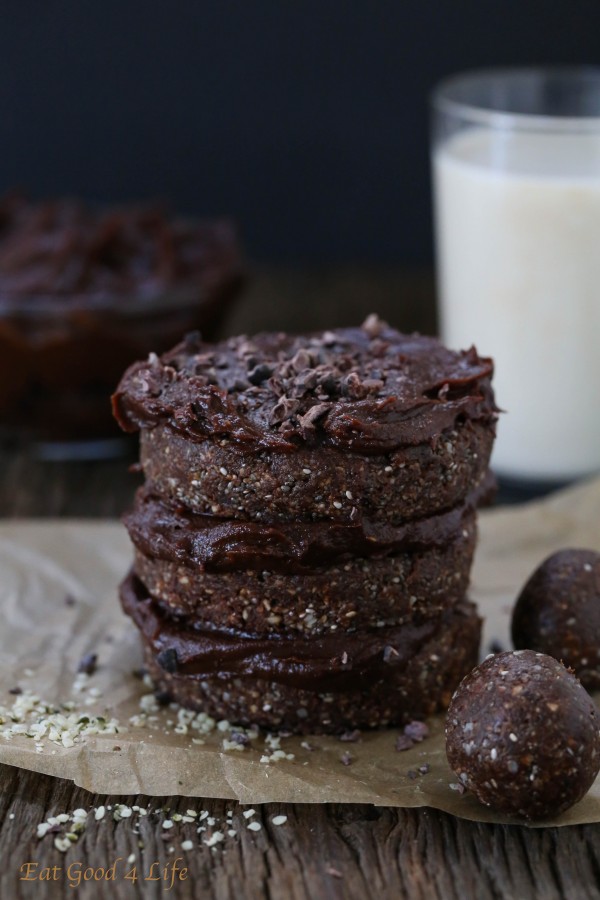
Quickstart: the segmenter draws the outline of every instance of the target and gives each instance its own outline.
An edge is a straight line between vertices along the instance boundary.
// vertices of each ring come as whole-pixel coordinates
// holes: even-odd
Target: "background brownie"
[[[225,220],[187,222],[159,207],[139,206],[96,208],[68,198],[36,203],[14,193],[0,199],[0,424],[5,435],[63,442],[118,437],[118,432],[110,412],[109,396],[126,367],[152,350],[160,352],[171,347],[185,331],[200,328],[207,337],[216,335],[245,279],[245,265],[234,228]]]

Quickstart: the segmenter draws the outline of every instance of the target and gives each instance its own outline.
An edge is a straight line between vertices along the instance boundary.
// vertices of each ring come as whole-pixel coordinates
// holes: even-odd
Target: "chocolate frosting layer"
[[[170,506],[145,488],[139,488],[133,511],[124,516],[124,522],[135,546],[146,556],[188,564],[192,562],[207,571],[220,572],[239,570],[265,570],[289,573],[311,574],[315,566],[331,565],[355,557],[382,557],[412,550],[445,546],[459,535],[467,520],[474,516],[475,495],[466,503],[447,512],[397,526],[374,524],[363,518],[351,525],[328,521],[267,524],[253,521],[228,519],[193,513],[183,507]]]
[[[379,454],[437,439],[441,432],[461,421],[480,421],[493,426],[497,413],[490,382],[494,366],[489,358],[480,358],[474,348],[456,353],[445,348],[434,338],[417,335],[403,335],[371,315],[361,327],[297,336],[278,333],[233,338],[219,344],[204,344],[195,334],[161,357],[152,356],[129,367],[113,397],[113,413],[124,430],[133,431],[163,423],[193,440],[223,437],[240,443],[250,451],[265,449],[286,452],[303,443],[314,445],[324,444],[365,454]]]
[[[319,637],[297,638],[256,637],[242,634],[194,630],[186,620],[166,616],[148,593],[140,580],[131,572],[120,587],[121,604],[141,632],[144,640],[156,655],[157,661],[166,671],[177,676],[233,678],[257,678],[318,692],[360,689],[386,678],[395,667],[406,668],[421,649],[438,634],[442,636],[457,617],[472,614],[473,604],[461,605],[441,617],[415,626],[410,625],[351,634],[337,633]]]

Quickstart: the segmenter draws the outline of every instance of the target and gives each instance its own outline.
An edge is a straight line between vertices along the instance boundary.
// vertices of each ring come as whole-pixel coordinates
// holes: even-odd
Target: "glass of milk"
[[[495,70],[467,73],[446,80],[434,91],[432,152],[439,308],[442,338],[450,347],[463,348],[474,343],[481,354],[495,357],[495,398],[505,413],[500,418],[492,466],[507,481],[550,484],[564,482],[600,471],[600,68]]]

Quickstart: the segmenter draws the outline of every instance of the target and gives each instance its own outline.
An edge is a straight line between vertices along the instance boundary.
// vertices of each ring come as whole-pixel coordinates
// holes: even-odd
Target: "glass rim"
[[[528,113],[497,109],[485,105],[467,102],[453,98],[450,93],[458,87],[469,84],[483,83],[492,79],[515,79],[534,76],[546,77],[550,76],[574,79],[579,79],[581,83],[595,81],[600,94],[600,66],[591,64],[572,66],[530,66],[477,68],[456,73],[439,81],[430,92],[430,104],[435,111],[448,113],[469,122],[499,129],[570,132],[576,131],[593,132],[600,130],[600,115],[559,115]]]

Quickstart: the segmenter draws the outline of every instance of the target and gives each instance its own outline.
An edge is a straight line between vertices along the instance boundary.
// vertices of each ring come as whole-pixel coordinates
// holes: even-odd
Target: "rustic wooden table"
[[[255,833],[240,826],[237,837],[220,848],[183,853],[187,876],[170,888],[169,881],[143,880],[146,875],[170,870],[173,858],[157,816],[142,821],[140,837],[135,836],[128,818],[117,822],[110,817],[90,824],[78,843],[63,856],[49,840],[36,840],[36,825],[56,813],[117,803],[163,806],[182,813],[192,804],[184,798],[102,797],[89,794],[69,782],[0,765],[0,899],[80,896],[84,898],[278,898],[413,898],[453,900],[585,898],[600,898],[600,826],[535,829],[470,823],[433,810],[405,810],[356,805],[309,806],[298,804],[257,806],[256,817],[263,829]],[[358,321],[370,309],[379,309],[392,323],[407,329],[430,331],[435,327],[430,276],[351,272],[306,274],[280,272],[261,275],[248,303],[237,312],[230,330],[252,330],[264,327],[318,327]],[[92,517],[118,516],[129,504],[136,482],[123,460],[91,463],[43,463],[16,451],[0,454],[0,515],[7,517],[59,516]],[[77,888],[70,887],[66,868],[72,863],[99,869],[135,854],[139,881],[83,882]],[[240,807],[231,801],[204,800],[200,805],[221,821],[233,809],[233,824],[244,822]],[[37,875],[45,871],[49,880],[20,880],[27,862],[38,863]],[[284,826],[273,826],[272,817],[280,813],[288,816]]]

